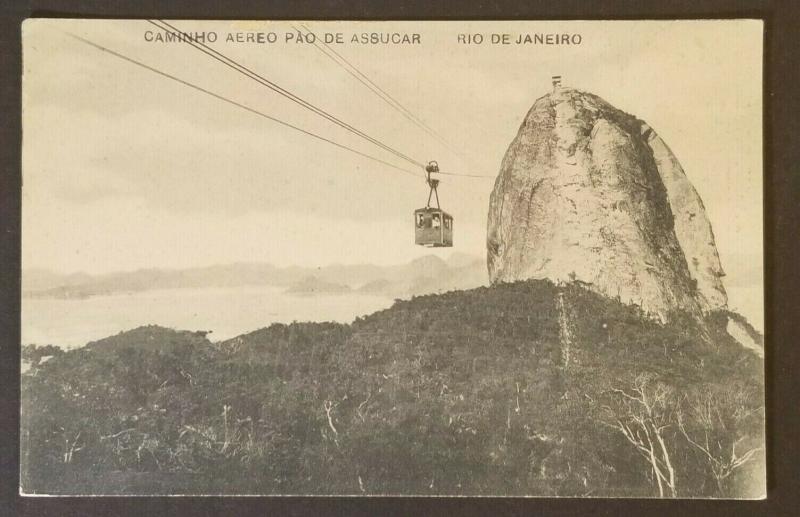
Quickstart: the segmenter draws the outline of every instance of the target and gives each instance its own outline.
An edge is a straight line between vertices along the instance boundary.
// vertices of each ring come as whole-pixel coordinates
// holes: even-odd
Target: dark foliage
[[[159,493],[492,494],[626,496],[659,496],[653,470],[615,425],[641,413],[615,394],[629,393],[645,379],[644,394],[659,394],[657,419],[675,471],[677,496],[759,496],[763,471],[763,362],[727,337],[720,314],[703,323],[677,313],[664,325],[646,319],[637,309],[597,295],[577,285],[557,286],[541,280],[414,298],[346,325],[327,323],[278,324],[222,343],[210,343],[203,334],[146,326],[56,356],[23,378],[22,446],[23,488],[27,493]],[[710,456],[702,448],[708,439],[715,444]],[[746,453],[751,455],[740,465],[732,465]]]

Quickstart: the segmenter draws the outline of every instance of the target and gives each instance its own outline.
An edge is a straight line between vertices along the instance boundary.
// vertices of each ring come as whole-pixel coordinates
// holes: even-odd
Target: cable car
[[[415,244],[428,247],[453,247],[453,218],[440,208],[437,189],[440,180],[431,178],[431,174],[439,173],[439,168],[437,162],[431,160],[425,168],[427,175],[427,182],[430,190],[426,207],[414,210]],[[436,201],[436,208],[431,207],[431,200],[434,196]]]

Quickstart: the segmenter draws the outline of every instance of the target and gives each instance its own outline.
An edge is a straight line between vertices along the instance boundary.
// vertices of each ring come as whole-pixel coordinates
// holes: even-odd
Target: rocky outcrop
[[[705,305],[711,308],[721,308],[727,306],[727,297],[721,279],[724,275],[715,243],[713,231],[705,212],[704,206],[700,197],[686,176],[679,162],[664,141],[650,127],[642,123],[642,133],[651,151],[661,179],[665,186],[674,221],[674,231],[684,253],[691,276],[697,282],[698,294],[704,298]]]
[[[582,281],[602,294],[640,305],[645,311],[663,318],[674,308],[700,314],[727,305],[727,296],[720,280],[723,274],[710,225],[699,197],[678,162],[661,138],[644,122],[619,110],[595,95],[568,88],[558,88],[535,102],[506,153],[490,199],[487,242],[489,275],[492,283],[528,279],[548,279],[558,282]]]

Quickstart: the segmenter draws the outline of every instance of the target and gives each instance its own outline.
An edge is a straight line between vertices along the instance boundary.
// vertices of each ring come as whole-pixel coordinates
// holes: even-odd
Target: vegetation
[[[33,344],[23,346],[21,352],[21,357],[22,361],[29,363],[33,366],[39,366],[41,361],[63,353],[62,349],[53,345],[38,346]]]
[[[530,281],[414,298],[346,325],[327,323],[278,324],[222,343],[210,343],[203,334],[147,326],[56,355],[23,376],[22,448],[23,490],[28,493],[484,494],[699,497],[758,496],[763,495],[763,366],[761,360],[729,339],[719,313],[702,322],[676,313],[665,326],[644,318],[638,309],[592,293],[578,285],[557,286],[545,281]]]

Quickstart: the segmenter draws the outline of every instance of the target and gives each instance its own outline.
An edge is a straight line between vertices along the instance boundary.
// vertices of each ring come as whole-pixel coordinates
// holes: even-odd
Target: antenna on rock
[[[555,75],[557,76],[552,76],[552,82],[553,88],[554,90],[559,87],[561,86],[561,76],[559,75]]]

